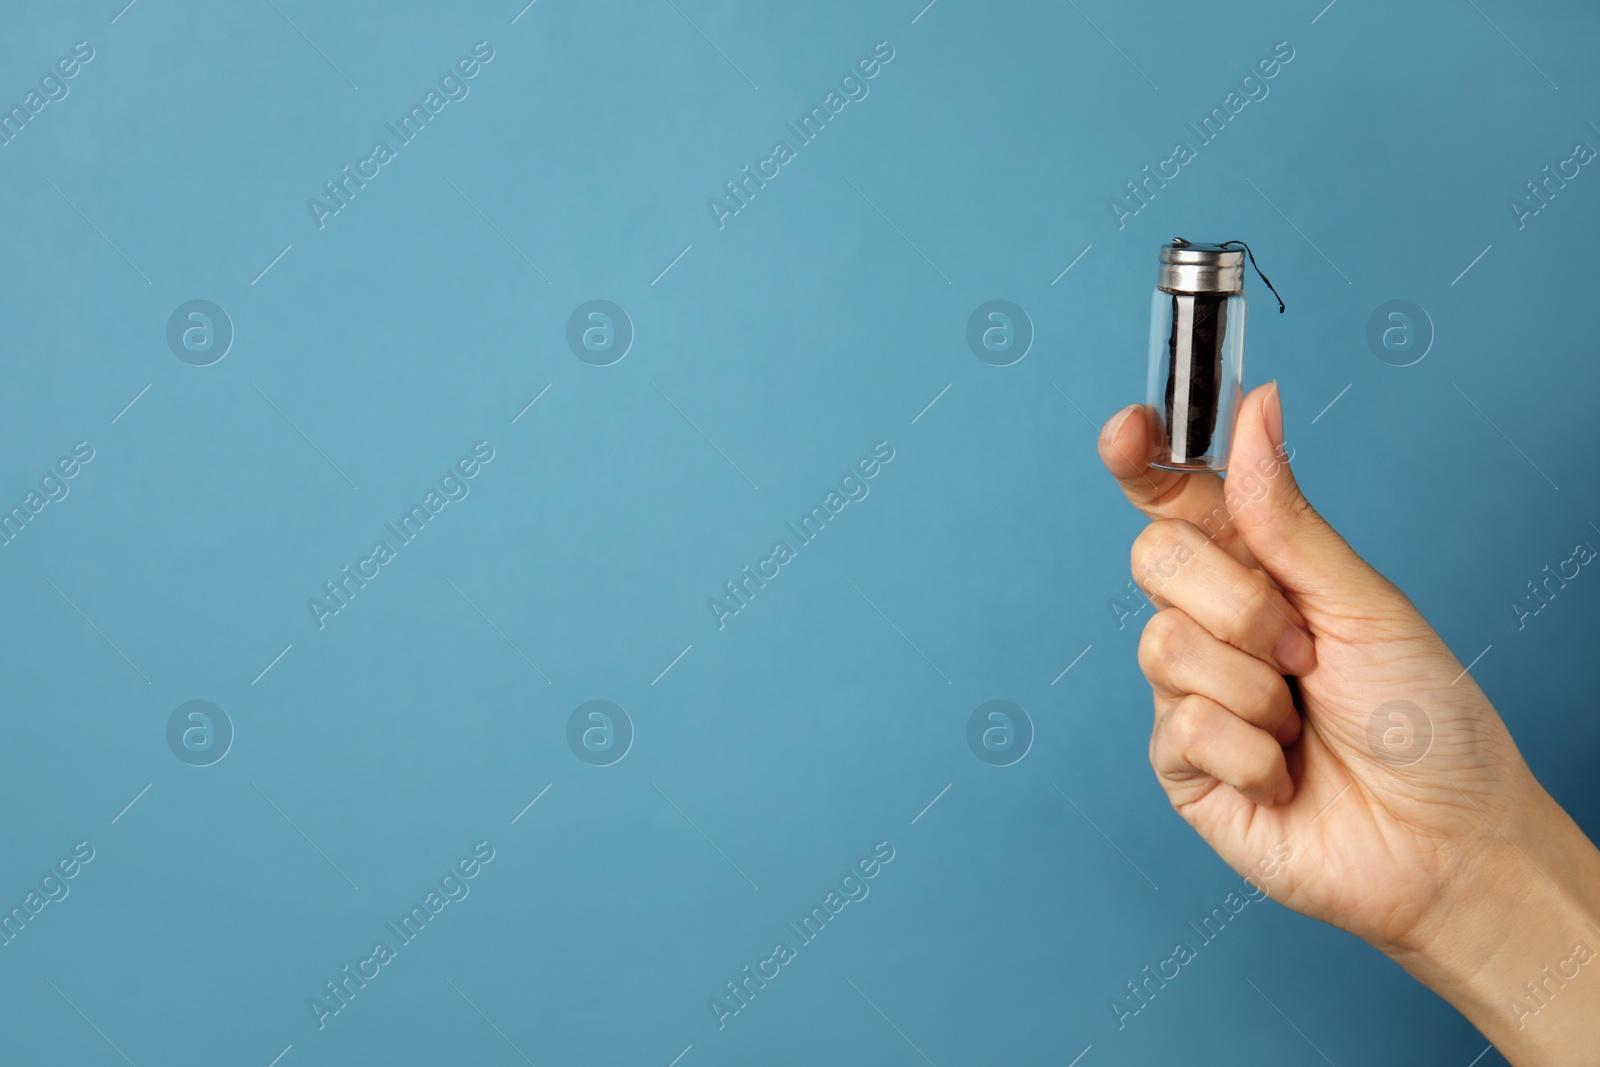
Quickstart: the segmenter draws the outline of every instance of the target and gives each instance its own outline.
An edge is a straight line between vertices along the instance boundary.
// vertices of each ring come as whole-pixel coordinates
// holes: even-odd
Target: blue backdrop
[[[1148,608],[1126,591],[1128,544],[1141,525],[1095,457],[1098,425],[1143,392],[1148,303],[1161,241],[1247,239],[1289,303],[1281,317],[1256,283],[1246,379],[1280,379],[1302,484],[1354,544],[1410,593],[1495,700],[1539,776],[1593,833],[1597,579],[1581,577],[1533,614],[1525,584],[1600,537],[1590,410],[1600,379],[1594,339],[1600,14],[1576,0],[1181,4],[661,0],[360,4],[7,3],[0,19],[0,322],[0,593],[8,610],[0,797],[0,984],[5,1062],[298,1065],[368,1063],[816,1064],[1469,1063],[1487,1044],[1453,1011],[1364,944],[1260,900],[1206,938],[1196,929],[1241,883],[1170,811],[1146,764],[1150,703],[1133,655]],[[1122,1025],[1111,1004],[1182,939],[1198,957]]]

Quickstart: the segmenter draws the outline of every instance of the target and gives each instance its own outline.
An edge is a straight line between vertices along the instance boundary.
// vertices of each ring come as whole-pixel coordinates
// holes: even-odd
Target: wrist
[[[1600,853],[1561,807],[1534,783],[1527,802],[1493,815],[1468,810],[1483,832],[1470,835],[1478,846],[1456,856],[1458,875],[1441,893],[1438,904],[1407,945],[1385,949],[1405,969],[1459,1009],[1512,1063],[1551,1065],[1589,1063],[1600,1040]]]

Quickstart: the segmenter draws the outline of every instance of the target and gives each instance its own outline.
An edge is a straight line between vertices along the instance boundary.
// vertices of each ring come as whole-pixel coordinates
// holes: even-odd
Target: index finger
[[[1152,520],[1181,519],[1203,530],[1215,543],[1246,563],[1250,556],[1238,540],[1225,499],[1223,479],[1218,474],[1169,472],[1149,465],[1149,457],[1153,454],[1152,409],[1135,403],[1116,413],[1106,424],[1098,440],[1098,450],[1103,463],[1118,482],[1131,503]]]

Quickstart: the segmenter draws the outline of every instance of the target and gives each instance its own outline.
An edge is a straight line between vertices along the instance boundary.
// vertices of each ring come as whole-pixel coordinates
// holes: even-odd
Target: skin
[[[1228,864],[1289,908],[1348,931],[1377,947],[1465,1014],[1514,1065],[1592,1065],[1600,1042],[1600,852],[1536,780],[1487,696],[1404,594],[1357,555],[1306,501],[1288,464],[1277,384],[1252,391],[1241,403],[1227,477],[1151,469],[1152,411],[1135,405],[1113,416],[1099,438],[1100,457],[1135,506],[1152,520],[1132,546],[1132,574],[1157,609],[1142,634],[1138,660],[1155,696],[1150,761],[1173,807]]]

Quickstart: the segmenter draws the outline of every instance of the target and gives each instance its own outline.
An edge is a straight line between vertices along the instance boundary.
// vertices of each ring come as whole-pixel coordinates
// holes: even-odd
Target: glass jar
[[[1246,302],[1243,286],[1245,251],[1228,245],[1197,244],[1178,238],[1161,248],[1158,284],[1152,298],[1147,401],[1153,452],[1150,463],[1161,469],[1183,472],[1226,471],[1235,418],[1242,395]]]

